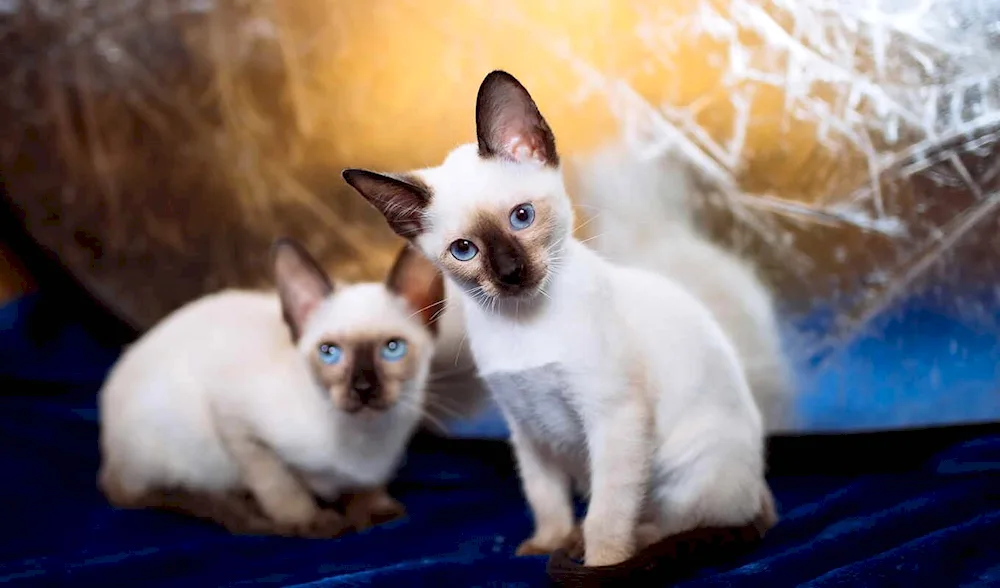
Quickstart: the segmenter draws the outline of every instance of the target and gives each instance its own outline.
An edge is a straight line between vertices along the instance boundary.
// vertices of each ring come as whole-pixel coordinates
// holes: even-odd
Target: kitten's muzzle
[[[527,255],[523,248],[516,240],[503,235],[499,235],[489,240],[487,250],[488,264],[492,278],[500,292],[506,295],[517,295],[535,286],[537,281],[535,280],[527,259]]]
[[[378,374],[371,359],[367,357],[362,357],[354,368],[351,378],[347,401],[343,409],[352,413],[365,408],[376,410],[384,410],[389,407],[381,385]]]
[[[362,404],[368,404],[378,395],[379,391],[377,376],[368,370],[364,370],[356,373],[352,380],[351,387],[352,392]]]
[[[506,286],[520,286],[525,276],[525,265],[518,258],[502,260],[495,269],[496,274],[500,283]]]

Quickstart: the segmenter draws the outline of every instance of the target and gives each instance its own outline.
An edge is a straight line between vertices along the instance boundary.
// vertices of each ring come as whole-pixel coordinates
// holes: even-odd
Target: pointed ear
[[[443,277],[437,267],[412,246],[407,245],[401,251],[387,277],[386,286],[392,292],[403,297],[432,333],[436,333],[437,329],[435,320],[444,310],[445,291]]]
[[[327,274],[301,244],[289,238],[278,238],[272,246],[272,260],[276,285],[281,303],[284,318],[291,331],[293,339],[297,340],[301,335],[306,322],[322,301],[333,293],[333,287]]]
[[[430,201],[431,195],[429,188],[417,179],[406,176],[391,176],[360,169],[347,169],[342,172],[343,179],[350,185],[372,205],[382,213],[391,227],[398,235],[407,239],[413,239],[424,230],[423,213]]]
[[[486,158],[498,157],[515,162],[534,160],[548,166],[557,167],[559,163],[554,136],[530,95],[520,82],[507,72],[496,70],[487,75],[480,86],[476,107],[476,119],[478,143],[480,156]]]

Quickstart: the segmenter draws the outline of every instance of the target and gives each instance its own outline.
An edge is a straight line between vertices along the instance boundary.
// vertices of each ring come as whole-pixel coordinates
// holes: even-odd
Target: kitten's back
[[[298,359],[281,317],[279,302],[274,294],[243,291],[225,291],[196,300],[167,317],[127,349],[111,371],[98,397],[101,417],[102,486],[115,486],[124,494],[141,492],[150,483],[176,484],[223,488],[231,485],[238,475],[217,439],[209,398],[214,386],[226,386],[251,391],[247,378],[258,377],[273,367]]]

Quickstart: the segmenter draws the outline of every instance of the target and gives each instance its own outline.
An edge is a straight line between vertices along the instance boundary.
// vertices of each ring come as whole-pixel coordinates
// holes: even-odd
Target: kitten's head
[[[335,406],[350,414],[363,410],[386,411],[400,405],[419,412],[423,405],[436,331],[433,318],[443,310],[444,292],[442,278],[435,266],[409,246],[402,250],[384,284],[370,283],[334,287],[326,274],[303,247],[290,239],[279,239],[273,246],[273,260],[276,282],[284,316],[299,351],[304,355],[318,382],[329,394]]]
[[[528,300],[539,295],[554,270],[573,223],[572,206],[564,188],[554,136],[526,89],[512,75],[497,70],[486,76],[479,89],[476,108],[477,144],[463,145],[453,151],[441,166],[400,174],[382,174],[356,169],[345,170],[343,178],[384,215],[396,233],[410,240],[466,290],[475,292],[485,305],[504,299]]]

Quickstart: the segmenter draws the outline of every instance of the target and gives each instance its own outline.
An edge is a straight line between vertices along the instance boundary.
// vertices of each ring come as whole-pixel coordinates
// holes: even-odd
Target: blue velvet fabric
[[[119,349],[65,312],[50,325],[34,297],[0,309],[0,501],[0,581],[26,586],[238,586],[256,584],[280,586],[545,586],[544,558],[513,558],[513,549],[530,531],[530,522],[505,445],[496,441],[419,438],[393,491],[409,508],[408,518],[359,534],[329,541],[230,536],[213,526],[168,513],[114,511],[96,491],[97,431],[95,392]],[[771,478],[783,520],[751,556],[700,573],[682,586],[1000,586],[1000,431],[982,427],[971,432],[946,430],[915,436],[777,438],[772,447],[774,472]]]

